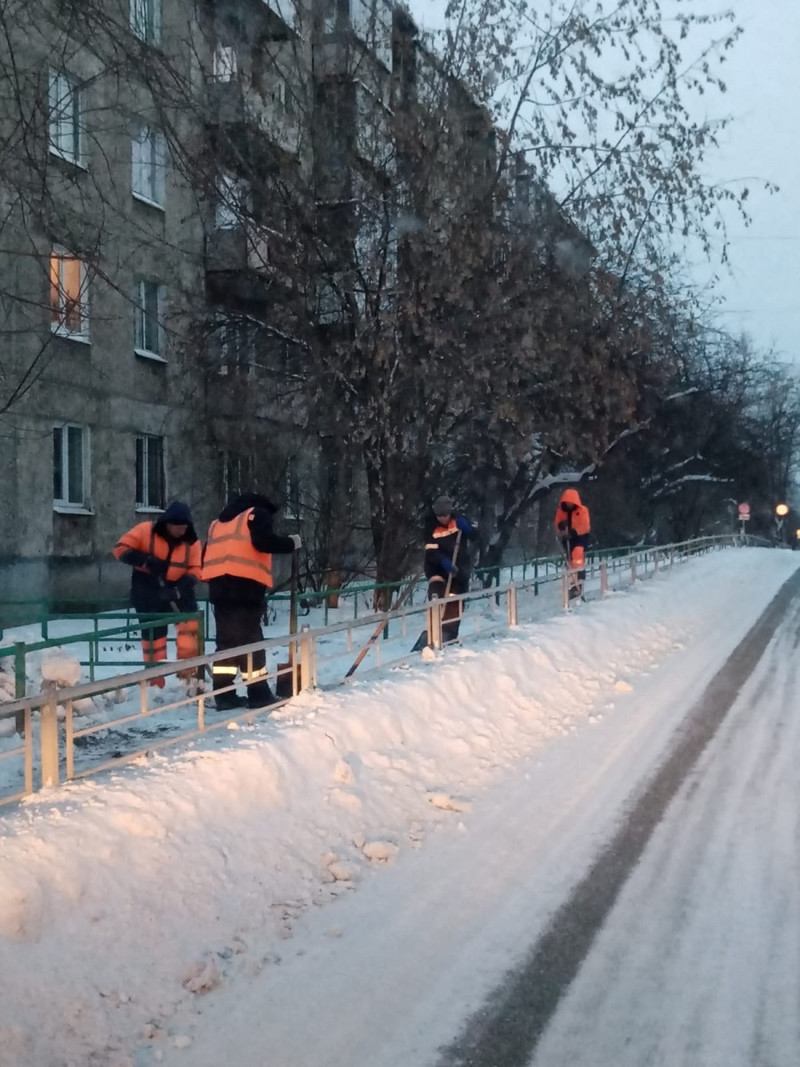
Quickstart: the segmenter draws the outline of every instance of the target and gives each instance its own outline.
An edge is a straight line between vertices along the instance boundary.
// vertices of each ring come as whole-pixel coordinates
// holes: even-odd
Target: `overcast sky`
[[[731,114],[735,121],[726,134],[722,151],[707,164],[714,181],[746,180],[751,190],[750,212],[753,222],[748,230],[731,211],[729,223],[731,269],[722,273],[719,286],[719,323],[733,332],[747,331],[760,348],[774,347],[785,358],[800,365],[800,302],[797,295],[797,258],[800,254],[800,4],[797,0],[733,0],[730,4],[745,32],[723,70],[729,92],[715,101],[698,101],[698,114],[716,118]],[[439,17],[445,0],[407,0],[422,27],[429,26]],[[758,179],[778,183],[781,191],[771,196],[759,190]],[[703,282],[712,272],[707,264],[696,264],[695,275]],[[697,8],[711,5],[698,1]]]

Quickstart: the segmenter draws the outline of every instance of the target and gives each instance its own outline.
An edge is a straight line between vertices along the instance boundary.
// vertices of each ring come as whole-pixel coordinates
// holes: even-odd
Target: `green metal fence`
[[[27,659],[30,654],[77,644],[86,644],[88,648],[88,659],[79,661],[82,666],[88,667],[90,681],[95,682],[98,667],[141,667],[141,658],[138,648],[136,658],[114,659],[104,657],[105,646],[127,645],[140,639],[142,627],[161,626],[184,621],[196,620],[198,624],[198,654],[204,654],[206,629],[204,612],[155,614],[138,617],[132,611],[100,615],[88,613],[57,617],[61,620],[91,620],[93,628],[77,633],[51,637],[47,637],[35,642],[18,641],[0,648],[0,660],[13,657],[15,684],[15,697],[20,698],[26,696]],[[121,618],[125,619],[125,624],[109,627],[101,624]],[[42,627],[46,631],[48,621],[53,621],[52,617],[42,621]]]
[[[51,612],[53,602],[45,598],[0,600],[0,614],[14,626],[39,624],[42,641],[33,643],[15,642],[0,649],[0,658],[13,657],[18,696],[24,696],[25,661],[28,654],[65,645],[87,642],[89,646],[89,659],[80,663],[88,667],[91,680],[95,680],[95,669],[99,666],[129,667],[138,665],[140,659],[102,659],[102,644],[124,644],[140,633],[141,625],[132,607],[120,609],[120,598],[106,600],[94,598],[89,602],[57,600],[59,611]],[[409,578],[392,582],[372,582],[352,583],[337,589],[298,590],[294,595],[301,614],[312,609],[323,609],[323,626],[328,626],[333,605],[342,600],[352,599],[352,617],[355,621],[363,614],[373,614],[381,608],[381,602],[390,603],[398,592],[408,585]],[[563,571],[564,556],[550,555],[515,563],[474,569],[474,577],[486,588],[532,579],[534,596],[539,594],[539,583],[546,584]],[[658,552],[660,546],[615,547],[587,551],[587,567],[593,567],[606,560],[611,570],[634,555]],[[198,599],[198,613],[182,615],[169,614],[151,616],[154,625],[198,618],[202,639],[211,631],[211,605],[207,599]],[[54,622],[85,620],[91,623],[91,629],[66,637],[50,637]],[[283,603],[290,605],[292,592],[280,591],[267,595],[267,608]],[[411,592],[408,604],[413,608],[415,600],[427,596],[423,582]],[[124,621],[121,626],[108,628],[106,623],[117,620]],[[384,640],[390,638],[388,625],[383,634]],[[93,611],[85,610],[90,602]]]

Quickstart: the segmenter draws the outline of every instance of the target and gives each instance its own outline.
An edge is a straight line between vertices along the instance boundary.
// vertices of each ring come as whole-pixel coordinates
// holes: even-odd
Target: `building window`
[[[50,306],[51,328],[54,332],[80,340],[88,340],[89,330],[88,307],[88,289],[85,263],[78,258],[64,251],[56,249],[50,255]]]
[[[144,125],[139,127],[132,139],[132,191],[134,196],[160,207],[164,207],[165,197],[166,152],[163,134],[148,126]]]
[[[257,489],[254,478],[254,456],[228,451],[224,451],[220,453],[222,473],[223,498],[226,502],[231,496],[236,496],[246,492],[251,492]]]
[[[328,33],[332,32],[336,29],[338,18],[345,25],[349,22],[350,16],[350,0],[322,0],[321,9],[325,32]]]
[[[134,350],[140,354],[165,358],[165,341],[162,323],[164,299],[164,287],[155,282],[142,280],[136,282],[134,298]]]
[[[300,482],[293,464],[291,460],[287,463],[285,486],[284,518],[287,520],[299,521],[301,509],[300,498]]]
[[[215,223],[216,229],[229,229],[242,225],[243,217],[249,210],[251,198],[249,181],[229,173],[223,172],[217,176],[216,191]]]
[[[80,164],[82,159],[81,106],[81,95],[76,83],[64,73],[51,71],[49,77],[49,146],[52,153],[75,164]]]
[[[317,293],[317,314],[319,325],[328,326],[334,325],[343,320],[345,302],[343,291],[336,285],[328,281],[323,281],[318,284]]]
[[[161,31],[161,0],[130,0],[130,20],[131,28],[138,38],[150,44],[156,44],[160,41]]]
[[[146,508],[163,509],[165,504],[164,438],[160,436],[142,435],[136,438],[136,508]]]
[[[228,316],[220,316],[219,321],[221,372],[226,375],[230,368],[251,368],[256,365],[258,348],[261,337],[260,326],[257,321],[242,317]]]
[[[89,457],[88,440],[88,430],[79,425],[65,424],[53,428],[53,497],[55,507],[74,508],[85,508],[87,501]]]
[[[223,82],[230,82],[237,76],[238,68],[237,53],[233,47],[221,45],[217,45],[213,57],[213,78],[218,81]]]

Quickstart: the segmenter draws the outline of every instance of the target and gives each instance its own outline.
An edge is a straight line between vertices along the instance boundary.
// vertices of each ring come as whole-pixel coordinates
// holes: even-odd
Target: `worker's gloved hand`
[[[566,531],[567,527],[567,521],[565,520],[561,520],[558,524],[558,530],[563,532]]]
[[[467,534],[472,532],[472,525],[469,520],[462,516],[456,517],[456,525],[459,531]]]
[[[195,587],[197,580],[193,575],[185,574],[176,583],[174,587],[170,587],[170,599],[179,607],[182,612],[197,611],[197,604]]]
[[[146,569],[148,573],[157,578],[165,578],[168,569],[166,561],[148,554],[145,564]]]
[[[300,549],[302,545],[302,541],[300,535],[295,533],[290,535],[290,537],[294,544],[294,550],[296,551]]]
[[[455,576],[457,573],[457,569],[453,563],[452,560],[447,557],[441,557],[441,567],[446,574]]]

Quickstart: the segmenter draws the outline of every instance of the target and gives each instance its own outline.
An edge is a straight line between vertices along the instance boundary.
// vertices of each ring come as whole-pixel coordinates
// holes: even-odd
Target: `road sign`
[[[750,507],[749,503],[740,503],[738,506],[738,511],[740,518],[750,518]]]

